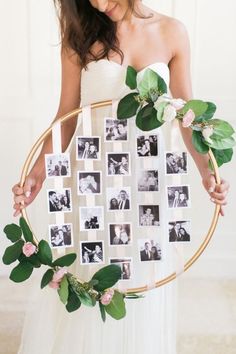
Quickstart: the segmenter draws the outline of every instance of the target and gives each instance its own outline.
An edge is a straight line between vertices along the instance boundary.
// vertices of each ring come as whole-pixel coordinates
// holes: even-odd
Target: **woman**
[[[109,99],[118,100],[130,91],[124,84],[126,67],[131,64],[138,72],[140,78],[147,68],[151,68],[161,75],[169,85],[173,96],[188,100],[192,97],[190,74],[189,51],[189,43],[185,28],[176,20],[155,12],[137,0],[60,0],[56,1],[61,10],[60,15],[62,35],[62,86],[59,108],[55,119],[76,108],[81,104],[86,105],[99,101]],[[23,337],[20,354],[34,354],[38,353],[51,354],[93,354],[102,354],[106,353],[115,354],[175,354],[175,349],[172,289],[173,285],[169,285],[151,292],[143,299],[127,303],[127,316],[124,320],[116,322],[108,319],[105,326],[99,318],[99,312],[94,309],[81,308],[75,315],[68,316],[58,307],[55,299],[49,302],[50,293],[45,301],[47,305],[41,308],[49,317],[46,328],[44,318],[29,318],[29,329]],[[42,151],[26,180],[23,189],[19,185],[13,186],[15,216],[19,215],[22,208],[30,204],[39,192],[45,178],[44,163],[44,154],[51,152],[51,141],[50,136],[44,144]],[[220,185],[216,185],[215,179],[208,167],[208,157],[197,153],[191,143],[191,130],[180,127],[186,145],[193,157],[201,175],[204,187],[210,195],[213,202],[222,206],[226,204],[226,196],[229,185],[223,180]],[[68,145],[75,131],[76,121],[69,121],[62,125],[63,152]],[[139,263],[135,263],[135,272],[152,287],[154,278],[147,279],[147,274]],[[137,135],[134,123],[130,121],[130,142],[134,142]],[[88,278],[91,274],[85,264],[79,272]],[[97,132],[98,126],[94,123],[93,127]],[[111,215],[107,213],[106,217],[111,219]],[[137,226],[133,218],[133,227]],[[162,201],[167,196],[161,195]],[[36,334],[31,333],[34,329]]]

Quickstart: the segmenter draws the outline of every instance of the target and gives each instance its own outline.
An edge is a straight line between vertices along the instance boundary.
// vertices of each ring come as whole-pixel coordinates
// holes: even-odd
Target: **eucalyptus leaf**
[[[35,268],[39,268],[41,267],[41,263],[38,257],[37,258],[37,254],[33,254],[32,256],[28,257],[27,257],[22,253],[19,257],[18,259],[20,263],[23,262],[28,262],[32,264]]]
[[[6,249],[2,258],[4,264],[8,265],[16,261],[22,253],[22,249],[24,245],[25,242],[23,240],[19,240],[12,245],[6,248]]]
[[[84,289],[80,289],[80,290],[77,294],[82,304],[86,305],[84,306],[94,307],[96,304],[96,299],[91,295]]]
[[[32,264],[28,262],[23,262],[21,263],[20,263],[11,271],[10,278],[13,281],[19,283],[17,282],[22,282],[28,279],[31,275],[34,269]]]
[[[217,162],[218,167],[222,166],[223,164],[231,161],[233,154],[233,149],[231,148],[229,149],[219,150],[211,149],[214,155]]]
[[[105,307],[99,300],[99,307],[102,319],[105,324],[106,318],[106,314]]]
[[[235,141],[233,137],[229,137],[224,139],[213,139],[211,135],[211,138],[210,138],[212,142],[211,143],[207,143],[210,147],[215,149],[218,150],[222,150],[229,149],[235,146]]]
[[[66,306],[66,310],[70,313],[75,311],[79,309],[81,305],[81,302],[79,298],[73,291],[69,285],[68,291],[69,289],[69,294]]]
[[[196,117],[201,116],[205,113],[206,113],[208,108],[208,104],[205,102],[201,100],[189,100],[185,105],[179,112],[181,114],[185,114],[190,108],[194,112]]]
[[[41,281],[41,289],[42,289],[49,284],[50,281],[52,281],[54,273],[55,272],[51,269],[48,269],[44,274]]]
[[[163,123],[158,120],[157,119],[157,112],[155,108],[153,106],[151,110],[150,111],[150,106],[148,105],[144,107],[138,112],[138,113],[136,117],[136,124],[138,127],[140,129],[144,131],[149,131],[157,128],[161,126]],[[147,116],[147,110],[149,114]]]
[[[158,77],[158,90],[161,96],[162,95],[164,94],[167,93],[167,87],[166,83],[163,78],[159,75],[157,73]]]
[[[132,90],[137,88],[137,73],[135,69],[133,67],[129,66],[128,66],[127,70],[126,79],[126,84],[131,90],[132,88]]]
[[[62,279],[60,283],[60,289],[59,287],[58,292],[61,302],[64,304],[66,304],[68,299],[69,293],[68,287],[69,287],[68,281],[66,275],[62,278]]]
[[[73,263],[74,263],[75,260],[77,256],[75,253],[72,253],[68,254],[57,259],[52,263],[52,266],[58,266],[62,267],[65,266],[69,266]]]
[[[33,236],[33,234],[28,225],[26,221],[23,217],[21,217],[19,223],[20,221],[20,226],[22,230],[23,234],[24,237],[26,242],[29,242],[34,243]]]
[[[146,69],[148,70],[145,70],[142,80],[139,82],[137,87],[139,92],[141,96],[149,96],[149,94],[150,90],[159,88],[158,87],[158,74],[154,71],[150,69]]]
[[[137,91],[136,93],[131,93],[127,95],[119,101],[118,107],[117,110],[117,115],[118,119],[125,119],[130,118],[136,115],[136,113],[139,107],[139,102],[134,98],[138,96],[138,95]]]
[[[206,144],[204,139],[203,138],[202,133],[197,131],[193,131],[192,134],[192,141],[193,145],[197,151],[198,152],[202,154],[206,154],[209,150],[209,146],[207,145]]]
[[[13,223],[12,224],[6,225],[4,229],[5,230],[3,230],[7,237],[11,242],[15,242],[19,240],[20,239],[22,235],[22,231],[20,227],[17,225]]]
[[[210,102],[206,102],[208,106],[206,112],[202,114],[202,115],[195,119],[196,122],[199,123],[209,120],[213,117],[216,111],[216,105],[214,103]]]
[[[124,297],[121,293],[115,290],[113,297],[110,303],[111,304],[106,305],[105,307],[105,311],[112,317],[117,320],[124,318],[126,314],[126,310],[125,306]]]
[[[102,291],[111,287],[121,278],[121,268],[118,266],[114,264],[112,264],[104,267],[97,272],[93,275],[92,280],[96,280],[99,282],[93,286],[96,291]]]
[[[211,125],[213,125],[214,131],[214,132],[211,137],[213,139],[218,139],[227,138],[233,135],[235,131],[234,130],[232,126],[226,121],[218,119],[212,119],[211,121]]]
[[[41,240],[39,243],[38,247],[38,251],[37,256],[42,264],[49,265],[51,266],[52,264],[52,252],[50,247],[47,241],[45,240]]]
[[[163,116],[165,107],[168,105],[168,102],[162,102],[158,107],[156,115],[156,117],[159,122],[163,123],[163,118],[162,120]]]

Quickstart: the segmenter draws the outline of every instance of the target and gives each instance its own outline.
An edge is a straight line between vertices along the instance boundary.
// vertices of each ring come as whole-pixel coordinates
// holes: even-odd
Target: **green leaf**
[[[163,78],[159,75],[157,73],[158,77],[158,90],[160,94],[161,95],[167,93],[167,87],[166,83]]]
[[[105,311],[112,317],[117,320],[122,319],[126,314],[126,310],[125,306],[124,297],[121,293],[115,290],[113,297],[110,303],[110,304],[105,306]]]
[[[202,154],[206,154],[209,150],[209,146],[205,144],[205,140],[203,138],[202,133],[197,131],[193,131],[192,134],[192,142],[197,152],[201,153]]]
[[[196,117],[201,116],[205,113],[206,113],[208,108],[208,104],[206,102],[199,100],[189,100],[185,105],[179,112],[180,114],[184,114],[190,109],[192,109],[194,112]]]
[[[140,129],[144,131],[149,131],[154,129],[160,127],[163,123],[158,120],[157,119],[157,112],[155,108],[150,106],[153,104],[151,103],[141,109],[138,113],[136,117],[136,124],[138,127]],[[146,114],[149,113],[148,115]]]
[[[33,256],[27,257],[22,253],[19,257],[18,259],[20,263],[23,262],[28,262],[32,264],[35,268],[39,268],[41,267],[41,263],[36,254],[31,255]]]
[[[133,90],[134,89],[136,89],[137,85],[137,73],[135,69],[133,67],[129,66],[128,66],[127,70],[126,79],[126,84],[129,88]]]
[[[205,113],[202,114],[202,115],[195,119],[195,122],[200,123],[211,119],[214,115],[216,111],[216,105],[214,103],[210,102],[206,102],[208,106],[208,107]]]
[[[98,282],[98,284],[94,285],[94,289],[97,291],[102,291],[111,287],[121,278],[121,268],[118,266],[114,264],[112,264],[104,267],[97,272],[93,275],[92,280],[97,280]]]
[[[68,287],[69,287],[68,281],[66,276],[64,276],[61,281],[60,284],[60,289],[59,287],[58,292],[60,299],[63,304],[66,304],[68,299],[69,293]]]
[[[22,253],[22,248],[24,244],[24,241],[22,240],[20,240],[18,241],[12,245],[6,248],[6,249],[2,258],[4,264],[8,265],[16,261]]]
[[[74,293],[70,286],[69,287],[69,294],[66,306],[67,311],[70,313],[75,311],[80,308],[81,304],[81,302],[77,295]]]
[[[134,98],[139,95],[137,94],[139,93],[130,93],[121,99],[119,102],[117,110],[117,115],[118,119],[125,119],[130,118],[136,115],[137,110],[139,107],[139,102]]]
[[[41,281],[41,289],[42,289],[49,284],[49,283],[52,279],[54,274],[54,271],[52,269],[48,269],[44,274]]]
[[[50,247],[47,241],[43,240],[42,239],[39,243],[38,247],[38,251],[37,255],[41,263],[47,265],[52,265],[52,252]]]
[[[212,119],[211,121],[211,125],[213,125],[214,131],[213,135],[212,133],[211,139],[216,139],[227,138],[233,135],[234,134],[234,130],[232,126],[226,121],[218,119]]]
[[[22,216],[20,219],[20,226],[22,230],[23,234],[24,237],[26,242],[29,242],[34,243],[32,231],[30,229],[26,221]]]
[[[158,74],[152,70],[150,69],[146,69],[148,70],[145,70],[142,80],[138,83],[138,90],[141,96],[149,96],[149,91],[152,89],[158,89]]]
[[[224,139],[213,139],[211,135],[210,140],[211,138],[212,142],[211,144],[207,143],[210,147],[215,149],[218,150],[222,150],[229,149],[235,146],[235,141],[233,137],[229,137]]]
[[[95,297],[94,297],[88,293],[85,289],[81,288],[78,293],[77,291],[76,293],[78,296],[82,304],[86,306],[93,307],[96,305],[96,301]]]
[[[99,300],[99,307],[102,319],[105,324],[106,318],[106,314],[105,307]]]
[[[24,262],[20,263],[11,271],[10,278],[13,281],[19,283],[17,282],[22,282],[28,279],[31,275],[33,271],[33,266],[31,263],[27,262]]]
[[[211,149],[216,159],[218,166],[219,167],[223,165],[223,164],[231,161],[233,154],[233,150],[232,148],[230,149],[219,150]]]
[[[12,224],[6,225],[4,229],[5,230],[3,230],[7,237],[11,242],[15,242],[19,240],[21,238],[22,232],[21,228],[17,225],[13,223]]]
[[[167,102],[163,102],[161,103],[160,104],[158,108],[156,116],[158,121],[162,123],[163,123],[163,118],[162,120],[163,116],[165,107],[169,104]]]
[[[72,253],[68,254],[57,259],[51,264],[54,266],[59,266],[61,267],[66,266],[70,266],[75,260],[77,256],[75,253]]]

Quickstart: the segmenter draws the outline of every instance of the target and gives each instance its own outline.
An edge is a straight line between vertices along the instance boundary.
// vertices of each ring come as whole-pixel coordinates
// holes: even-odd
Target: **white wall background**
[[[55,115],[59,98],[60,86],[60,50],[58,44],[58,30],[52,0],[0,0],[0,41],[1,45],[0,70],[0,145],[1,160],[0,189],[1,202],[0,225],[1,231],[5,224],[13,222],[11,186],[18,181],[23,163],[34,141],[49,124]],[[236,32],[235,14],[236,10],[236,2],[232,0],[227,0],[223,2],[211,0],[146,0],[145,3],[157,11],[173,16],[184,22],[188,29],[192,47],[192,69],[193,85],[195,97],[210,100],[218,104],[218,117],[228,120],[236,127],[236,119],[235,108],[236,76],[236,42],[233,37]],[[221,219],[214,238],[207,250],[196,265],[189,271],[188,276],[203,276],[236,277],[235,200],[236,190],[234,177],[236,164],[236,158],[232,164],[221,168],[221,175],[230,181],[232,187],[225,218]],[[194,237],[200,237],[206,230],[209,223],[205,213],[210,207],[206,194],[202,190],[194,168],[190,177],[193,197],[198,198],[198,203],[199,210],[194,210],[194,217],[198,224],[198,228],[194,230]],[[3,236],[0,240],[0,257],[6,244]],[[10,271],[0,265],[0,275]],[[39,219],[39,211],[35,211],[35,217]]]

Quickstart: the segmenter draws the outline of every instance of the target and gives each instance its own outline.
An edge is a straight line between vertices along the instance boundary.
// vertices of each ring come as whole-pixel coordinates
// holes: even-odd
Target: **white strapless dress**
[[[73,222],[74,234],[74,248],[67,250],[78,252],[78,261],[74,267],[74,273],[78,273],[79,278],[86,280],[101,266],[95,264],[81,265],[80,241],[86,241],[99,240],[103,241],[104,251],[104,265],[109,263],[110,259],[123,259],[127,258],[131,260],[131,278],[127,280],[122,280],[117,284],[120,290],[147,284],[152,287],[155,280],[160,279],[170,274],[173,269],[172,247],[168,242],[168,232],[167,228],[169,213],[167,209],[166,180],[164,159],[165,145],[165,134],[159,129],[144,133],[137,129],[133,118],[128,121],[128,141],[104,142],[104,118],[114,116],[111,107],[95,109],[92,115],[90,125],[90,135],[101,137],[101,160],[93,162],[94,170],[102,171],[102,193],[94,198],[77,195],[77,188],[76,181],[77,171],[84,168],[83,161],[76,161],[75,144],[76,136],[88,135],[88,129],[85,123],[85,117],[80,116],[77,125],[77,130],[69,147],[73,170],[73,178],[67,179],[67,183],[74,186],[73,207],[73,213],[67,215],[68,221]],[[117,321],[108,316],[105,325],[101,320],[98,306],[94,308],[81,307],[76,313],[68,314],[52,289],[48,288],[38,292],[39,299],[35,300],[33,308],[26,317],[21,346],[18,354],[172,354],[176,354],[176,306],[175,281],[157,289],[148,291],[143,299],[126,300],[127,314],[124,319]],[[108,100],[117,101],[130,91],[125,84],[126,67],[107,60],[89,63],[88,70],[82,72],[81,84],[82,106],[88,106],[92,103]],[[79,217],[78,206],[91,205],[91,200],[95,201],[96,205],[104,206],[104,226],[103,231],[81,231]],[[130,161],[130,174],[123,176],[107,176],[107,155],[110,151],[115,154],[119,152],[128,153]],[[106,190],[115,185],[119,189],[128,188],[130,203],[130,210],[109,211]],[[131,223],[131,244],[113,246],[109,237],[109,226],[113,223]],[[137,156],[137,138],[156,134],[158,143],[158,156],[145,158]],[[141,243],[145,240],[154,240],[161,245],[162,259],[158,261],[144,262],[140,260]],[[158,171],[158,192],[154,187],[153,192],[138,191],[138,181],[141,170]],[[154,226],[140,226],[140,214],[147,205],[159,205],[159,215],[155,215],[159,222]],[[168,85],[169,81],[169,70],[167,65],[163,63],[155,63],[147,66],[162,76]],[[138,80],[143,74],[146,68],[138,72]]]

